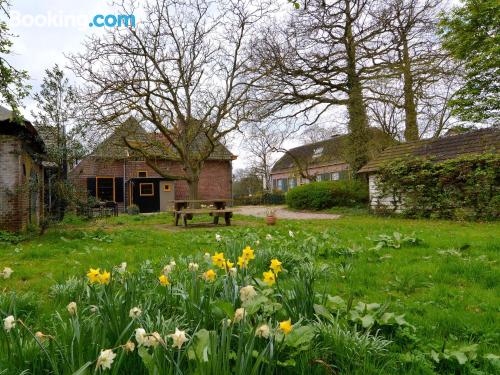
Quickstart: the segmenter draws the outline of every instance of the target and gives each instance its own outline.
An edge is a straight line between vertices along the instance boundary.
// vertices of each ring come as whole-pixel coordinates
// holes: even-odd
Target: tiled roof
[[[348,144],[348,135],[336,135],[329,139],[296,147],[291,149],[280,158],[273,166],[271,173],[277,173],[295,168],[295,159],[304,162],[304,166],[311,167],[343,163],[346,163],[346,156]],[[380,130],[375,128],[370,128],[371,135],[370,140],[369,151],[370,157],[374,157],[383,149],[394,142],[391,138]]]
[[[124,137],[131,146],[135,145],[147,151],[148,154],[154,157],[163,158],[169,160],[178,160],[177,152],[169,145],[167,140],[161,136],[149,133],[133,118],[131,117],[126,121],[101,143],[97,146],[91,156],[103,158],[122,159],[130,157],[142,157],[140,153],[132,150],[124,143]],[[208,160],[231,160],[235,158],[234,156],[225,146],[218,142]]]
[[[0,107],[0,134],[15,135],[30,144],[37,156],[43,156],[46,152],[46,148],[44,142],[37,131],[30,122],[24,119],[14,120],[14,116],[13,112],[1,106]]]
[[[429,159],[437,162],[455,158],[467,154],[479,154],[487,152],[497,153],[500,148],[500,129],[496,128],[488,128],[455,135],[447,136],[441,138],[416,141],[389,147],[385,150],[377,157],[366,164],[358,173],[365,173],[375,171],[388,162],[396,159],[417,157]]]

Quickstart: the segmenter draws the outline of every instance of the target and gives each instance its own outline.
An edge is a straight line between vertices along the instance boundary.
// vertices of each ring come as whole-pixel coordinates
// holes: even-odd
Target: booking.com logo
[[[135,15],[118,15],[110,14],[106,15],[98,14],[93,17],[92,22],[89,23],[89,28],[94,26],[99,27],[123,27],[121,26],[130,27],[136,27],[135,19]]]

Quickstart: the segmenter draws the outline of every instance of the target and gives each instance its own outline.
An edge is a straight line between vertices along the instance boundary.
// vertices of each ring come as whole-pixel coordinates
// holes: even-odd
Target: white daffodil
[[[166,276],[167,276],[171,273],[172,273],[175,267],[170,264],[167,265],[163,268],[162,273]]]
[[[123,344],[123,349],[127,352],[131,353],[132,352],[135,350],[135,346],[134,342],[130,341],[128,341],[124,346]]]
[[[294,232],[290,230],[289,229],[289,233],[288,231],[290,237],[293,238],[294,236]]]
[[[175,329],[175,333],[168,335],[173,339],[173,343],[172,347],[176,347],[179,349],[181,349],[182,345],[188,340],[186,336],[185,331],[182,331],[177,328]]]
[[[221,242],[222,238],[222,237],[221,235],[217,233],[215,236],[215,238],[217,242]]]
[[[199,267],[198,263],[196,263],[190,262],[188,266],[188,270],[191,272],[197,272],[199,268]]]
[[[129,317],[135,319],[141,316],[142,312],[142,310],[141,309],[137,307],[133,307],[129,312]]]
[[[48,335],[43,334],[41,331],[37,331],[35,334],[36,339],[40,342],[44,342],[46,340],[47,336]]]
[[[97,360],[96,367],[96,368],[109,369],[110,369],[116,355],[113,351],[112,349],[102,350]]]
[[[212,262],[211,261],[211,254],[207,252],[204,255],[204,260],[208,263]]]
[[[4,319],[4,327],[5,331],[10,332],[11,329],[15,327],[16,323],[16,318],[15,320],[14,316],[10,315]]]
[[[5,267],[1,273],[0,274],[4,279],[8,279],[14,271],[9,267]]]
[[[260,245],[260,241],[258,240],[256,240],[255,243],[256,246],[259,246]]]
[[[273,238],[271,234],[267,234],[266,236],[266,240],[271,241]]]
[[[176,264],[175,260],[171,260],[170,263],[169,263],[172,268],[173,268],[177,265]]]
[[[256,329],[255,336],[265,338],[269,338],[270,332],[270,328],[267,324],[263,324]]]
[[[116,269],[118,273],[122,274],[126,272],[127,264],[126,262],[122,262]]]
[[[237,273],[237,269],[236,267],[232,267],[231,269],[230,267],[228,271],[230,276],[232,277],[236,277]]]
[[[94,314],[98,312],[99,308],[98,310],[98,306],[94,305],[91,305],[90,308],[91,313],[95,313]]]
[[[243,308],[239,308],[237,309],[236,309],[233,321],[235,322],[233,323],[238,323],[240,321],[244,319],[245,313],[245,309]]]
[[[163,342],[163,340],[158,332],[153,332],[152,334],[148,336],[147,344],[146,342],[144,345],[145,346],[149,346],[154,347],[158,346],[158,344]]]
[[[257,295],[257,293],[252,285],[248,285],[246,286],[241,288],[240,291],[240,300],[243,302],[250,300]]]
[[[135,331],[135,338],[139,346],[143,346],[147,336],[146,331],[142,328],[137,328]]]
[[[67,306],[67,310],[69,313],[69,314],[73,316],[76,315],[77,311],[77,306],[76,302],[70,302]]]

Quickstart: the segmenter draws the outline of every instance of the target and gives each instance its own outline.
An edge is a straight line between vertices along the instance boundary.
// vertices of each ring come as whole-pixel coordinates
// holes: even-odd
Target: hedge
[[[436,163],[429,160],[418,159],[404,160],[396,160],[386,165],[378,173],[378,187],[381,195],[393,197],[395,201],[403,202],[399,208],[404,215],[409,217],[478,220],[494,220],[500,218],[500,156],[495,154],[484,154],[480,155],[471,155]]]
[[[329,208],[337,206],[345,206],[349,207],[362,205],[368,203],[368,188],[367,184],[356,180],[341,180],[339,181],[329,181],[315,182],[297,187],[292,189],[287,193],[286,198],[287,205],[292,208],[299,209],[304,209],[317,210]]]
[[[274,192],[272,193],[266,192],[264,193],[259,193],[252,196],[236,197],[234,199],[234,204],[237,205],[277,205],[285,203],[285,194],[282,192]]]

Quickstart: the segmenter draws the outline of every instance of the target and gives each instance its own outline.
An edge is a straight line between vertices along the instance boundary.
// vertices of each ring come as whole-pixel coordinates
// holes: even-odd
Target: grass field
[[[410,220],[369,216],[358,211],[351,213],[345,210],[343,217],[337,220],[321,220],[281,221],[274,227],[264,226],[263,219],[236,216],[232,227],[218,227],[196,226],[186,229],[172,226],[172,217],[165,214],[146,216],[123,216],[87,222],[71,217],[63,223],[52,228],[43,236],[15,244],[0,243],[0,270],[7,266],[15,270],[10,279],[0,281],[4,306],[10,291],[19,295],[28,294],[33,301],[35,313],[41,316],[48,315],[56,308],[64,310],[64,305],[59,305],[49,297],[49,287],[75,275],[83,277],[90,267],[110,268],[126,261],[131,270],[137,269],[146,259],[159,266],[176,257],[214,251],[214,237],[217,232],[224,237],[241,238],[250,234],[259,241],[252,244],[257,255],[259,248],[267,247],[278,250],[282,244],[276,240],[265,240],[267,233],[276,238],[286,238],[297,246],[286,246],[299,257],[310,257],[318,267],[327,266],[319,285],[333,295],[368,303],[389,303],[391,311],[405,315],[406,320],[416,327],[415,336],[419,346],[429,352],[443,346],[455,348],[468,344],[478,344],[478,352],[500,354],[500,224]],[[381,245],[379,249],[373,249],[380,235],[387,235],[395,247]]]

